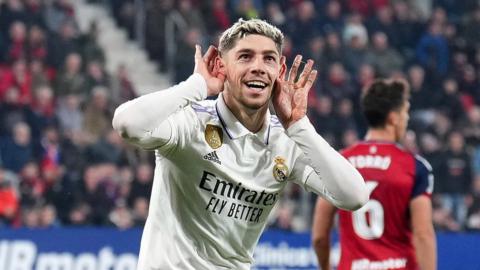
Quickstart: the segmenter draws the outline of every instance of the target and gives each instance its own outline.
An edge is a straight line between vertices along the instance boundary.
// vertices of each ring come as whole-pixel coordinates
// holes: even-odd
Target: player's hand
[[[276,80],[274,89],[273,90],[273,103],[277,116],[285,129],[288,129],[291,125],[305,116],[307,111],[307,106],[308,94],[317,76],[317,70],[312,70],[314,60],[309,59],[297,81],[297,73],[302,59],[302,55],[297,55],[289,72],[288,79],[285,79],[285,75],[286,71]],[[284,64],[285,58],[282,58],[282,65]]]
[[[201,51],[201,47],[198,45],[196,45],[195,58],[195,65],[194,72],[199,74],[203,76],[207,84],[207,95],[211,96],[219,94],[223,90],[225,78],[224,74],[220,73],[216,65],[215,64],[215,60],[218,55],[218,50],[214,46],[210,46],[205,54],[202,57]]]

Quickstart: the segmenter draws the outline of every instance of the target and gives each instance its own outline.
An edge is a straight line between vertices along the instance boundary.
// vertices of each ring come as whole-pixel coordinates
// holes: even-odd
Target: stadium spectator
[[[371,64],[377,71],[377,76],[386,78],[392,75],[394,72],[403,70],[403,66],[405,61],[403,57],[393,48],[390,47],[388,37],[385,33],[381,32],[375,32],[372,36],[372,45],[367,54],[365,62]]]
[[[71,95],[75,95],[79,97],[82,101],[86,98],[87,94],[86,85],[86,78],[81,69],[82,65],[82,59],[79,53],[69,53],[66,58],[63,69],[59,73],[54,84],[55,94],[61,101],[64,96]]]
[[[438,98],[436,105],[437,111],[443,112],[448,118],[455,123],[457,123],[465,117],[465,113],[458,87],[458,83],[455,79],[451,78],[444,78],[442,85],[442,91]]]
[[[333,104],[336,105],[340,102],[339,101],[345,98],[353,98],[355,89],[353,87],[350,76],[344,68],[343,64],[339,62],[335,62],[330,65],[327,72],[327,76],[323,86],[321,89],[321,93],[332,98]]]
[[[20,0],[9,0],[0,2],[0,32],[6,34],[11,27],[14,22],[17,21],[24,23],[27,21],[28,15],[25,9],[23,2]]]
[[[465,202],[466,197],[472,186],[472,176],[471,159],[465,148],[465,143],[463,135],[457,131],[452,131],[448,137],[448,147],[443,154],[442,162],[440,167],[441,169],[439,175],[443,176],[439,180],[438,189],[438,193],[441,194],[443,206],[451,212],[456,221],[460,226],[464,225],[467,212],[467,208]]]
[[[111,82],[112,96],[112,102],[114,106],[118,106],[120,104],[137,97],[136,91],[131,81],[130,76],[125,65],[120,65],[117,69],[117,71]]]
[[[91,97],[87,103],[84,112],[84,117],[83,126],[82,130],[86,133],[87,138],[90,142],[94,142],[98,140],[102,135],[107,133],[110,129],[111,125],[112,114],[110,110],[108,90],[107,88],[101,86],[97,86],[92,89]]]
[[[147,219],[148,213],[148,207],[149,203],[148,200],[143,197],[138,197],[134,200],[133,205],[133,213],[134,222],[135,226],[139,227],[143,227],[144,226]]]
[[[27,58],[27,32],[26,27],[24,23],[20,21],[15,21],[11,26],[9,30],[10,35],[9,38],[9,43],[4,57],[7,61],[11,63],[20,59]]]
[[[339,33],[343,30],[344,24],[342,9],[342,6],[339,0],[329,0],[326,5],[323,16],[321,16],[319,24],[321,27],[322,33],[336,32]]]
[[[194,53],[195,49],[195,44],[202,44],[203,41],[201,35],[201,30],[195,27],[192,27],[184,32],[181,38],[178,43],[175,60],[175,69],[174,82],[178,83],[184,80],[184,78],[191,74],[191,67],[194,63],[190,56]]]
[[[314,122],[317,132],[323,136],[326,140],[330,142],[334,142],[335,120],[333,113],[333,107],[332,100],[329,96],[322,95],[317,98],[313,99],[309,104],[310,107],[309,112],[309,117],[311,117]]]
[[[83,115],[80,109],[80,98],[75,95],[67,95],[64,100],[64,102],[59,104],[57,108],[56,116],[59,121],[59,125],[62,132],[66,134],[78,134],[82,131],[83,119]]]
[[[79,34],[74,22],[67,20],[62,23],[58,32],[53,32],[51,37],[49,40],[48,53],[48,59],[47,63],[52,66],[56,67],[60,67],[64,63],[65,59],[69,54],[74,53],[80,53],[81,51],[79,41]],[[60,1],[68,1],[66,0],[57,0]]]
[[[439,79],[446,75],[449,67],[449,52],[446,39],[443,34],[443,26],[440,22],[432,21],[428,27],[428,31],[423,34],[416,47],[416,58],[433,80]]]
[[[135,225],[133,215],[128,207],[124,201],[120,201],[122,202],[117,202],[113,209],[112,210],[108,215],[108,219],[111,224],[117,228],[122,229],[127,229],[132,227]]]
[[[4,168],[0,167],[0,227],[11,226],[14,222],[20,208],[20,200],[19,195],[20,195],[16,186],[19,183],[15,183],[16,179],[8,176],[9,173]]]
[[[129,195],[128,200],[129,205],[133,206],[135,202],[138,198],[142,198],[148,201],[150,200],[150,196],[152,189],[153,185],[152,180],[153,175],[152,170],[152,166],[147,163],[142,163],[137,166],[134,179],[131,183],[131,190]]]
[[[1,138],[0,141],[0,147],[1,159],[3,167],[16,173],[18,173],[23,167],[26,164],[30,161],[35,159],[34,152],[34,147],[31,140],[31,130],[29,126],[24,122],[18,122],[14,124],[11,137],[10,136]]]
[[[86,74],[86,83],[85,88],[87,91],[87,97],[90,97],[92,94],[92,90],[97,87],[104,87],[110,97],[110,77],[100,63],[96,61],[92,61],[92,62],[87,63]]]
[[[44,228],[56,228],[61,226],[60,222],[57,217],[57,214],[55,206],[50,204],[44,204],[39,210],[39,227]]]
[[[45,198],[45,194],[47,189],[47,185],[45,181],[41,176],[39,167],[36,162],[30,161],[23,166],[19,174],[20,178],[20,188],[21,202],[23,206],[32,206],[41,204]]]
[[[75,22],[75,11],[73,6],[70,0],[53,0],[53,3],[48,5],[45,11],[45,16],[46,24],[49,30],[53,32],[60,32],[65,22]]]
[[[48,47],[47,40],[45,34],[43,30],[40,26],[36,25],[32,25],[29,30],[28,35],[28,39],[25,46],[26,47],[25,52],[26,50],[26,57],[29,61],[38,60],[42,62],[46,62],[48,55]]]

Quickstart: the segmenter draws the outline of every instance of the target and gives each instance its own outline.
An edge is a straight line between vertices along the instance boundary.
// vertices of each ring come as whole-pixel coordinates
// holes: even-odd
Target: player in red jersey
[[[362,109],[369,126],[365,140],[341,152],[362,174],[371,193],[369,202],[357,211],[353,212],[338,210],[341,254],[338,270],[394,269],[414,269],[431,270],[436,269],[436,241],[432,221],[431,195],[433,188],[433,178],[430,165],[422,158],[407,151],[398,144],[405,134],[409,117],[409,88],[406,82],[399,80],[377,80],[364,91],[362,98]],[[325,200],[319,197],[316,207],[312,232],[313,244],[322,270],[330,269],[330,234],[337,209]]]

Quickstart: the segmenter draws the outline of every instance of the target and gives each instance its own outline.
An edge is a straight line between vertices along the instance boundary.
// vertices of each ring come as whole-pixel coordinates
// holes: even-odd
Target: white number
[[[364,206],[353,213],[353,227],[356,234],[360,237],[369,240],[376,239],[381,237],[384,231],[384,212],[382,204],[378,200],[370,199]],[[370,193],[371,194],[378,184],[378,182],[374,181],[367,181],[366,185]],[[369,216],[367,221],[367,212]]]

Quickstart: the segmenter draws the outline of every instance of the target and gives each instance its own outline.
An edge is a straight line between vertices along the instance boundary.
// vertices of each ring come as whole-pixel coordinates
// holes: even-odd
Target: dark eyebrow
[[[244,49],[240,49],[240,50],[235,53],[237,54],[246,53],[250,54],[254,53],[254,50],[246,48]],[[274,50],[266,50],[261,52],[263,53],[261,54],[267,55],[271,55],[273,54],[278,56],[278,52]]]

